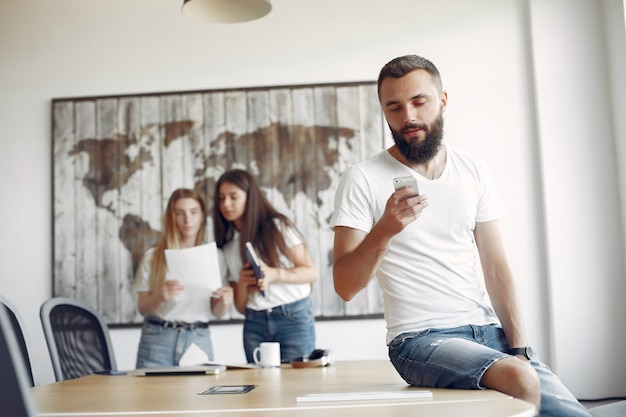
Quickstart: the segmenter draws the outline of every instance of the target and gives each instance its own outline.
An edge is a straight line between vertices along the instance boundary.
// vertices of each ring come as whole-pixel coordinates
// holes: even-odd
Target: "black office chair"
[[[0,405],[3,415],[14,417],[34,417],[38,414],[30,391],[28,374],[16,339],[8,310],[4,305],[0,305],[0,369],[3,369],[0,373]]]
[[[34,377],[30,360],[28,344],[26,336],[22,322],[16,309],[8,299],[0,295],[0,304],[5,307],[17,342],[20,349],[22,359],[25,365],[30,386],[35,386]]]
[[[78,378],[93,373],[94,371],[113,370],[117,369],[115,358],[110,339],[107,325],[101,317],[99,313],[90,307],[76,300],[58,297],[47,300],[42,305],[40,311],[41,320],[55,375],[57,381]]]

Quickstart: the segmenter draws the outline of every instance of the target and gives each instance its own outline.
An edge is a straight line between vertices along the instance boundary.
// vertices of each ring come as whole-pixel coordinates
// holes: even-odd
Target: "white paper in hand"
[[[210,243],[183,249],[166,249],[165,254],[168,270],[169,278],[180,280],[185,286],[184,292],[195,291],[208,292],[209,294],[222,286],[216,242]]]

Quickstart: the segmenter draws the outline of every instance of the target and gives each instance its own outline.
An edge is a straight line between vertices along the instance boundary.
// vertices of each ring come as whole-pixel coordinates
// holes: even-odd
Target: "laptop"
[[[215,375],[227,369],[225,365],[220,365],[212,364],[210,365],[180,366],[153,367],[149,368],[140,368],[135,370],[135,376],[154,376],[197,375]]]
[[[261,366],[253,363],[216,363],[210,362],[212,363],[208,363],[208,365],[221,366],[225,366],[227,370],[248,369],[252,369],[261,368]]]

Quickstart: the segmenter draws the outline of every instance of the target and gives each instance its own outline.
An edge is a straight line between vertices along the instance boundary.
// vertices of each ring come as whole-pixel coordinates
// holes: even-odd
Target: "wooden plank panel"
[[[289,211],[290,218],[295,222],[295,217],[292,211],[292,201],[296,194],[295,181],[297,174],[297,160],[294,150],[294,142],[291,129],[292,123],[292,106],[291,93],[290,89],[285,88],[281,89],[272,89],[269,93],[270,119],[270,124],[276,139],[275,167],[273,176],[276,192],[282,196],[285,209]]]
[[[205,178],[209,178],[215,182],[226,169],[225,163],[227,159],[227,136],[232,134],[228,132],[226,124],[226,95],[222,92],[210,93],[205,95],[205,134],[208,140],[206,146],[207,161],[205,174]],[[208,193],[213,193],[213,187],[207,189]]]
[[[215,185],[219,177],[226,169],[228,161],[226,157],[226,152],[228,144],[228,140],[233,134],[227,131],[226,122],[226,95],[222,92],[204,94],[204,128],[206,140],[205,143],[205,169],[203,177],[203,187],[207,196],[207,208],[209,216],[207,226],[207,241],[214,241],[213,228],[213,221]],[[221,320],[238,319],[244,319],[243,315],[237,311],[233,304],[229,313],[224,316]]]
[[[54,263],[54,294],[74,294],[76,278],[76,267],[75,208],[75,166],[73,158],[68,156],[75,144],[76,140],[74,132],[74,106],[72,101],[64,101],[53,104],[53,154],[54,186],[53,193]]]
[[[293,130],[293,114],[294,104],[292,100],[292,91],[286,87],[282,89],[274,89],[270,91],[271,127],[275,140],[276,151],[272,156],[274,163],[273,181],[275,185],[272,190],[274,206],[290,218],[295,224],[302,236],[309,252],[313,254],[316,242],[312,236],[308,236],[299,221],[298,210],[296,201],[303,196],[302,192],[298,193],[297,186],[304,183],[297,181],[303,167],[301,163],[301,154],[296,152],[296,137],[302,130],[301,126]],[[312,287],[311,299],[314,313],[321,313],[320,285],[318,280]]]
[[[202,189],[198,187],[205,170],[205,146],[204,123],[204,106],[202,94],[190,94],[184,96],[185,108],[185,120],[190,121],[191,125],[186,139],[185,148],[186,161],[184,177],[191,180],[191,183],[186,183],[185,187],[196,189],[200,192],[206,201],[207,197]]]
[[[324,314],[321,297],[323,282],[319,268],[319,244],[317,238],[316,226],[314,218],[311,214],[312,201],[315,201],[317,193],[317,160],[315,150],[315,103],[314,90],[310,88],[294,88],[291,93],[292,111],[292,123],[289,128],[290,142],[294,167],[293,184],[293,189],[295,193],[291,198],[291,210],[296,225],[305,238],[311,256],[321,277],[313,288],[313,293],[312,297],[314,312],[318,316]]]
[[[358,134],[360,119],[360,109],[358,91],[357,87],[351,87],[342,87],[337,89],[337,116],[338,122],[341,127],[351,129],[355,134],[351,137],[340,137],[337,142],[337,152],[339,156],[339,149],[345,148],[349,150],[361,150],[361,142],[358,138]],[[368,313],[367,302],[368,302],[368,288],[358,293],[350,302],[346,303],[346,315],[362,315]],[[347,161],[337,156],[338,161],[337,165],[341,167],[338,173],[340,175],[347,166],[359,162],[361,158],[355,157],[355,152],[348,152],[350,159]],[[334,204],[334,192],[332,198],[332,204]]]
[[[204,122],[205,147],[204,151],[205,155],[205,168],[203,174],[203,183],[202,187],[207,198],[207,207],[209,218],[207,225],[207,238],[210,242],[214,240],[213,229],[213,198],[215,194],[215,185],[220,175],[225,171],[226,148],[225,137],[226,133],[225,116],[225,100],[224,93],[208,93],[203,95],[204,103],[204,114],[203,118]]]
[[[161,98],[155,96],[141,97],[141,130],[139,136],[139,147],[143,154],[142,159],[146,161],[140,173],[141,200],[139,216],[146,224],[142,228],[149,228],[154,231],[160,232],[162,225],[162,213],[164,208],[161,190],[162,186],[161,179],[163,170],[161,161],[163,130],[161,126]],[[152,235],[143,241],[144,251],[157,241]]]
[[[248,93],[247,97],[248,119],[248,133],[242,147],[248,150],[247,170],[256,177],[267,198],[275,208],[290,218],[294,217],[284,202],[284,196],[279,193],[276,187],[278,183],[277,178],[281,170],[279,156],[279,146],[277,132],[271,121],[272,117],[270,103],[270,96],[268,90],[255,90]]]
[[[290,218],[295,223],[296,219],[292,207],[296,191],[294,180],[297,174],[298,159],[294,152],[294,148],[290,130],[292,105],[291,100],[291,93],[289,89],[270,90],[268,100],[269,105],[268,138],[272,145],[267,147],[268,154],[267,161],[270,167],[271,175],[267,177],[272,189],[268,189],[275,207]]]
[[[96,308],[97,304],[97,295],[95,278],[97,274],[97,247],[98,243],[96,229],[96,212],[99,199],[95,185],[98,180],[98,174],[89,168],[92,158],[96,161],[100,154],[97,148],[96,131],[96,112],[95,101],[81,101],[76,103],[76,136],[77,142],[71,152],[75,162],[77,183],[75,197],[75,218],[77,246],[77,263],[75,287],[73,292],[64,295],[70,297],[74,297]]]
[[[320,282],[314,286],[312,297],[315,313],[324,317],[382,313],[380,290],[374,282],[348,306],[335,294],[332,282],[332,232],[328,227],[339,177],[346,168],[379,152],[388,138],[374,84],[330,85],[218,91],[69,100],[67,106],[53,110],[55,180],[55,295],[73,296],[99,308],[111,323],[139,322],[141,318],[136,311],[133,277],[140,259],[160,233],[162,212],[171,192],[178,187],[195,187],[207,198],[208,214],[212,216],[215,180],[228,168],[244,168],[255,174],[275,208],[292,218],[303,235],[320,273]],[[211,217],[206,238],[213,241]],[[69,226],[66,212],[73,212]],[[69,278],[67,269],[76,271]],[[242,318],[237,312],[232,318]]]
[[[360,116],[360,128],[361,136],[359,140],[361,144],[359,155],[361,161],[369,159],[386,147],[384,143],[383,132],[389,130],[383,116],[378,98],[376,84],[365,86],[359,86]],[[376,314],[384,311],[382,292],[377,280],[374,277],[367,288],[367,314]]]
[[[120,308],[118,285],[119,279],[118,272],[116,267],[119,263],[118,240],[118,232],[120,224],[117,218],[120,177],[122,169],[120,161],[120,144],[116,135],[117,99],[101,99],[96,102],[96,141],[99,157],[91,162],[92,170],[95,162],[99,167],[95,186],[101,202],[96,211],[96,234],[98,241],[96,256],[96,273],[94,277],[93,288],[99,288],[96,299],[96,305],[107,321],[118,322],[117,312]]]
[[[273,173],[277,170],[274,167],[275,143],[276,138],[271,133],[270,125],[269,102],[269,93],[265,90],[257,90],[248,92],[246,101],[247,113],[247,133],[242,139],[239,147],[246,151],[247,156],[245,157],[248,171],[256,177],[260,185],[265,188],[271,188],[275,183],[273,179]],[[271,199],[270,202],[274,203]]]
[[[116,119],[116,135],[119,142],[120,162],[120,174],[124,177],[120,180],[118,209],[116,215],[118,223],[118,232],[117,245],[119,264],[117,268],[118,303],[118,311],[112,322],[133,322],[136,314],[136,295],[134,289],[134,277],[133,248],[141,234],[134,229],[129,240],[127,233],[130,217],[126,217],[141,212],[141,179],[139,172],[143,166],[143,153],[139,146],[139,135],[141,130],[140,101],[139,97],[126,97],[119,100]]]
[[[124,305],[129,304],[123,310],[121,323],[141,322],[142,318],[136,309],[135,274],[141,260],[146,250],[156,242],[161,230],[161,213],[162,207],[160,149],[161,136],[160,107],[160,98],[156,96],[131,98],[132,107],[121,111],[130,113],[121,124],[120,132],[128,131],[127,137],[131,144],[127,149],[127,153],[134,167],[134,173],[127,179],[120,198],[120,205],[123,211],[120,215],[122,219],[119,236],[130,258],[130,270],[127,276],[127,301],[123,301]]]
[[[167,202],[173,191],[185,185],[184,166],[186,162],[184,156],[185,139],[190,129],[191,123],[184,119],[183,101],[180,95],[167,95],[162,97],[162,123],[161,127],[162,131],[161,159],[162,169],[161,175],[162,183],[162,207],[166,207]]]
[[[387,147],[392,145],[394,141],[389,142],[385,140],[389,133],[389,129],[383,115],[377,93],[377,87],[375,83],[370,85],[364,85],[359,87],[359,92],[360,112],[361,116],[360,121],[360,130],[362,133],[361,150],[358,156],[360,161],[368,159]]]
[[[241,168],[246,169],[248,158],[247,150],[238,148],[237,144],[240,137],[247,133],[247,116],[246,93],[243,91],[230,91],[225,94],[225,117],[226,135],[224,139],[226,164],[225,165],[225,170],[236,168]]]
[[[224,94],[224,115],[225,131],[222,137],[223,141],[223,154],[224,159],[220,166],[223,166],[224,171],[236,168],[247,169],[248,161],[248,153],[246,149],[239,149],[238,142],[242,136],[247,133],[247,106],[246,93],[243,91],[230,91]],[[239,317],[243,318],[243,316],[237,312],[235,308],[231,308],[231,317]],[[238,274],[238,271],[230,271],[234,274]]]
[[[185,130],[176,141],[181,143],[181,158],[179,162],[179,166],[181,171],[182,181],[177,187],[188,188],[193,189],[195,185],[194,180],[195,154],[194,156],[195,141],[198,139],[197,127],[194,126],[194,122],[190,117],[187,105],[194,102],[189,94],[185,94],[180,96],[179,106],[180,104],[179,115],[177,118],[181,124],[185,126]],[[192,131],[196,128],[196,134]]]
[[[316,183],[317,190],[316,199],[312,200],[316,205],[310,208],[317,214],[316,221],[317,231],[316,235],[318,250],[316,261],[320,269],[320,287],[323,304],[323,315],[328,316],[344,315],[345,311],[345,304],[335,292],[332,274],[332,263],[329,258],[333,248],[333,236],[328,228],[327,219],[332,210],[334,197],[332,165],[338,156],[337,149],[339,133],[337,99],[335,87],[328,86],[315,88],[315,122],[316,164],[317,168]],[[319,217],[326,207],[326,218]]]

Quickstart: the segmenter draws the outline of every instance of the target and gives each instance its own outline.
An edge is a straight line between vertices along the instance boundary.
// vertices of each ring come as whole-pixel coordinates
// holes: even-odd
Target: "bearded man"
[[[443,115],[449,101],[438,70],[428,59],[414,55],[393,59],[382,68],[378,81],[378,96],[395,144],[369,160],[356,165],[343,174],[335,196],[335,205],[331,225],[335,233],[333,278],[336,292],[346,301],[350,300],[376,276],[383,292],[389,357],[397,371],[408,384],[424,387],[471,389],[494,389],[534,404],[541,416],[586,416],[590,415],[561,382],[539,359],[529,346],[513,277],[504,250],[498,220],[505,212],[489,171],[483,163],[443,143]],[[394,191],[393,178],[411,176],[417,180],[418,191],[407,187]]]

